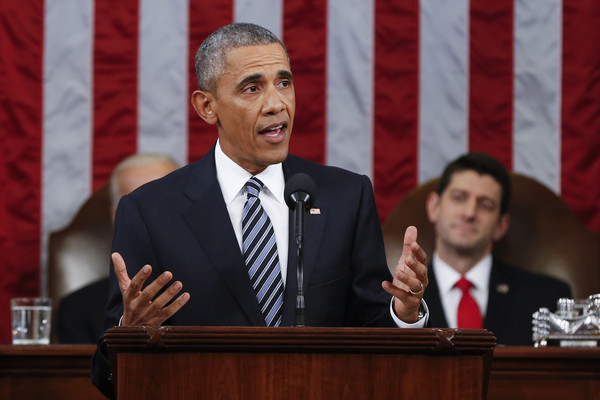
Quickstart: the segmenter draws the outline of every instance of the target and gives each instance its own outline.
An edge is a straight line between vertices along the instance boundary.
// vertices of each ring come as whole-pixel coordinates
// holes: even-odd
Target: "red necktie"
[[[476,302],[468,290],[475,285],[464,277],[464,276],[454,285],[462,290],[462,297],[458,305],[457,320],[457,324],[458,328],[481,329],[483,326],[481,312]]]

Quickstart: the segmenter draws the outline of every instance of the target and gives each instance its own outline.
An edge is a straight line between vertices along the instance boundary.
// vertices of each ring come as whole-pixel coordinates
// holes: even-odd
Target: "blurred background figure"
[[[492,256],[493,244],[502,238],[508,229],[510,222],[508,211],[512,188],[510,175],[499,161],[483,153],[471,153],[458,158],[447,165],[440,180],[437,191],[429,194],[426,206],[428,216],[435,228],[435,250],[429,266],[429,287],[424,297],[430,309],[432,327],[438,327],[487,329],[494,333],[499,344],[512,345],[532,345],[531,325],[532,313],[542,307],[555,309],[557,298],[572,296],[568,284],[556,279],[511,266]]]
[[[110,262],[110,254],[106,251],[104,267],[106,271],[106,276],[87,285],[65,296],[60,302],[56,319],[58,340],[62,343],[95,343],[99,337],[104,334],[103,317],[108,294],[108,274]],[[116,209],[120,198],[146,183],[164,176],[178,168],[178,164],[169,156],[161,154],[143,153],[127,157],[116,166],[111,175],[109,184],[111,224],[113,223]]]

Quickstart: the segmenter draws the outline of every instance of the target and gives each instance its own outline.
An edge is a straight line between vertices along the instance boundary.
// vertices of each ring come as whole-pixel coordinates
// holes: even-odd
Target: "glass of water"
[[[50,344],[51,312],[51,299],[47,298],[21,297],[11,299],[12,329],[12,343],[15,345],[46,344]]]

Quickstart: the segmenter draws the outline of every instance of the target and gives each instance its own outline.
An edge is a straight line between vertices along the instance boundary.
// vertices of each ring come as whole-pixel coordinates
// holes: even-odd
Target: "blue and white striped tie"
[[[246,182],[247,198],[243,211],[242,223],[243,253],[250,279],[267,326],[279,326],[281,322],[283,298],[283,282],[281,277],[279,260],[275,236],[271,221],[262,206],[258,197],[263,184],[258,178],[252,177]]]

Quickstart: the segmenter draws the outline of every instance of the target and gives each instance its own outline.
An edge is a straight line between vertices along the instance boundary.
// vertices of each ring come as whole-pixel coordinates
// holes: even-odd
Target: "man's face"
[[[226,54],[226,64],[225,71],[219,78],[216,85],[216,93],[198,92],[193,101],[199,101],[206,97],[204,104],[206,115],[210,118],[202,117],[208,122],[217,124],[221,148],[226,154],[239,165],[254,175],[259,173],[269,165],[282,162],[287,156],[295,109],[295,94],[290,66],[283,48],[280,44],[275,43],[267,45],[251,46],[230,49]]]
[[[502,191],[501,185],[489,175],[480,175],[473,170],[457,171],[452,176],[450,183],[441,196],[433,193],[428,200],[428,214],[431,221],[435,224],[436,234],[436,246],[440,252],[451,252],[468,256],[482,256],[490,252],[494,241],[499,240],[504,234],[508,227],[508,215],[501,215],[500,210]]]

